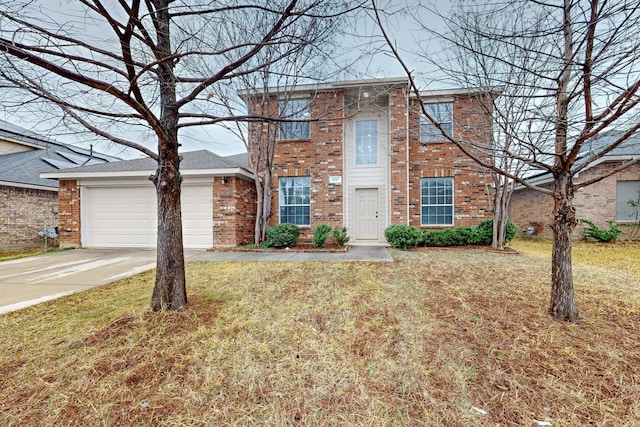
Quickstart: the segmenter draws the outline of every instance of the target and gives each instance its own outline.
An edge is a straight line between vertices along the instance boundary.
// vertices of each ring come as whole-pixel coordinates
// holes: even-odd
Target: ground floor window
[[[636,211],[633,206],[628,202],[633,200],[637,202],[640,194],[640,180],[629,180],[627,181],[617,181],[616,186],[616,220],[621,222],[632,221],[636,221]]]
[[[453,190],[453,178],[423,178],[421,181],[421,225],[453,225],[453,213],[454,209]]]
[[[310,177],[285,177],[279,179],[279,197],[280,223],[285,223],[289,222],[301,226],[310,226]]]

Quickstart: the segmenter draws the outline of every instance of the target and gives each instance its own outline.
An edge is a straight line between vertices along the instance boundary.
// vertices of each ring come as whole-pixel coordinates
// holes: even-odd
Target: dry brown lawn
[[[459,250],[431,249],[392,252],[395,263],[256,262],[188,263],[190,310],[180,313],[153,314],[148,309],[154,274],[146,273],[100,288],[0,316],[0,426],[321,426],[326,425],[395,426],[632,426],[640,424],[640,278],[638,245],[576,245],[574,271],[577,298],[583,322],[577,325],[556,322],[548,318],[550,244],[543,241],[519,241],[512,243],[520,255],[495,254],[482,249]]]

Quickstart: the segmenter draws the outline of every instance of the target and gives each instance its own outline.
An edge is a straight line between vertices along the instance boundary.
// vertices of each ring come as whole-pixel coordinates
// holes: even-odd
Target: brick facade
[[[222,184],[222,177],[215,177],[213,188],[213,247],[230,247],[253,243],[256,212],[256,198],[255,183],[235,177],[224,177],[226,183]]]
[[[492,218],[492,181],[490,173],[468,157],[453,143],[445,142],[420,143],[420,105],[414,100],[411,105],[410,126],[410,154],[409,187],[410,199],[409,210],[410,214],[409,223],[415,227],[430,228],[421,225],[421,178],[453,177],[454,185],[454,226],[475,226],[483,220]],[[453,98],[453,129],[455,137],[479,144],[490,140],[491,116],[476,97],[465,96]]]
[[[38,232],[58,225],[57,210],[57,191],[53,191],[5,186],[0,186],[0,241],[0,245],[36,245],[43,244],[43,238],[39,236]]]
[[[409,224],[421,227],[421,178],[454,177],[454,226],[475,226],[481,221],[492,217],[492,180],[490,175],[451,143],[443,142],[425,144],[420,142],[420,115],[418,102],[410,97],[408,85],[396,83],[376,86],[375,82],[365,89],[351,87],[312,92],[310,103],[310,138],[305,140],[277,141],[273,167],[273,192],[270,225],[279,223],[279,178],[309,176],[311,182],[310,227],[302,227],[300,241],[310,243],[313,231],[318,224],[327,223],[332,226],[346,225],[347,189],[353,187],[346,172],[345,148],[349,122],[358,112],[351,100],[358,99],[362,92],[373,90],[376,95],[376,106],[388,116],[388,122],[380,125],[389,131],[378,137],[389,139],[380,143],[380,160],[388,178],[387,193],[380,196],[388,199],[384,204],[389,211],[380,216],[386,218],[387,224]],[[484,107],[477,96],[450,96],[454,105],[453,115],[454,131],[457,137],[479,143],[490,141],[492,128],[491,110]],[[330,184],[329,179],[334,176],[341,177],[341,184]],[[277,111],[275,98],[269,105],[268,111]],[[260,135],[255,124],[251,136]],[[249,110],[258,111],[260,106],[250,105]],[[261,135],[275,135],[272,130]],[[345,104],[348,97],[350,102],[348,109]]]
[[[279,178],[309,176],[311,188],[311,227],[301,227],[300,243],[311,243],[314,227],[321,223],[326,223],[332,226],[342,226],[344,222],[343,213],[343,184],[333,184],[329,182],[331,176],[343,176],[343,121],[342,112],[344,99],[342,92],[328,92],[318,94],[310,103],[311,118],[317,120],[310,123],[311,140],[278,141],[273,163],[273,195],[272,199],[270,225],[279,223]]]
[[[640,180],[640,165],[636,164],[619,173],[615,174],[589,186],[582,188],[575,193],[574,202],[577,218],[584,218],[592,221],[600,228],[608,228],[607,221],[616,221],[616,181],[621,180]],[[517,224],[520,233],[523,228],[534,227],[534,235],[551,238],[553,233],[550,227],[553,221],[553,200],[551,196],[531,189],[525,188],[513,192],[510,206],[510,218]],[[605,163],[592,168],[580,174],[577,182],[586,181],[603,174],[619,165],[619,163]],[[583,225],[579,224],[574,231],[573,238],[578,239],[583,237]],[[623,232],[627,226],[620,224]],[[548,184],[545,188],[552,188],[552,184]]]
[[[81,235],[80,226],[81,222],[80,201],[80,191],[76,180],[59,180],[58,208],[59,214],[59,229],[60,233],[59,242],[61,248],[81,247]]]

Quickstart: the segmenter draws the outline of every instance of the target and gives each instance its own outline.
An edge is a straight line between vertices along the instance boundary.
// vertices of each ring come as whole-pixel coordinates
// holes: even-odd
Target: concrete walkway
[[[205,252],[190,258],[189,261],[239,261],[243,260],[262,261],[364,261],[389,262],[393,260],[385,248],[381,246],[351,246],[347,252],[340,253],[322,252],[298,252],[294,251],[260,252],[241,251],[219,252]]]

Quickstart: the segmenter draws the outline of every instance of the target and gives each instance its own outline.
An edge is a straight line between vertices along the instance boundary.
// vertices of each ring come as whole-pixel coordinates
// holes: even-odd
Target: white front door
[[[355,192],[355,240],[379,240],[379,217],[378,188],[357,188]]]

